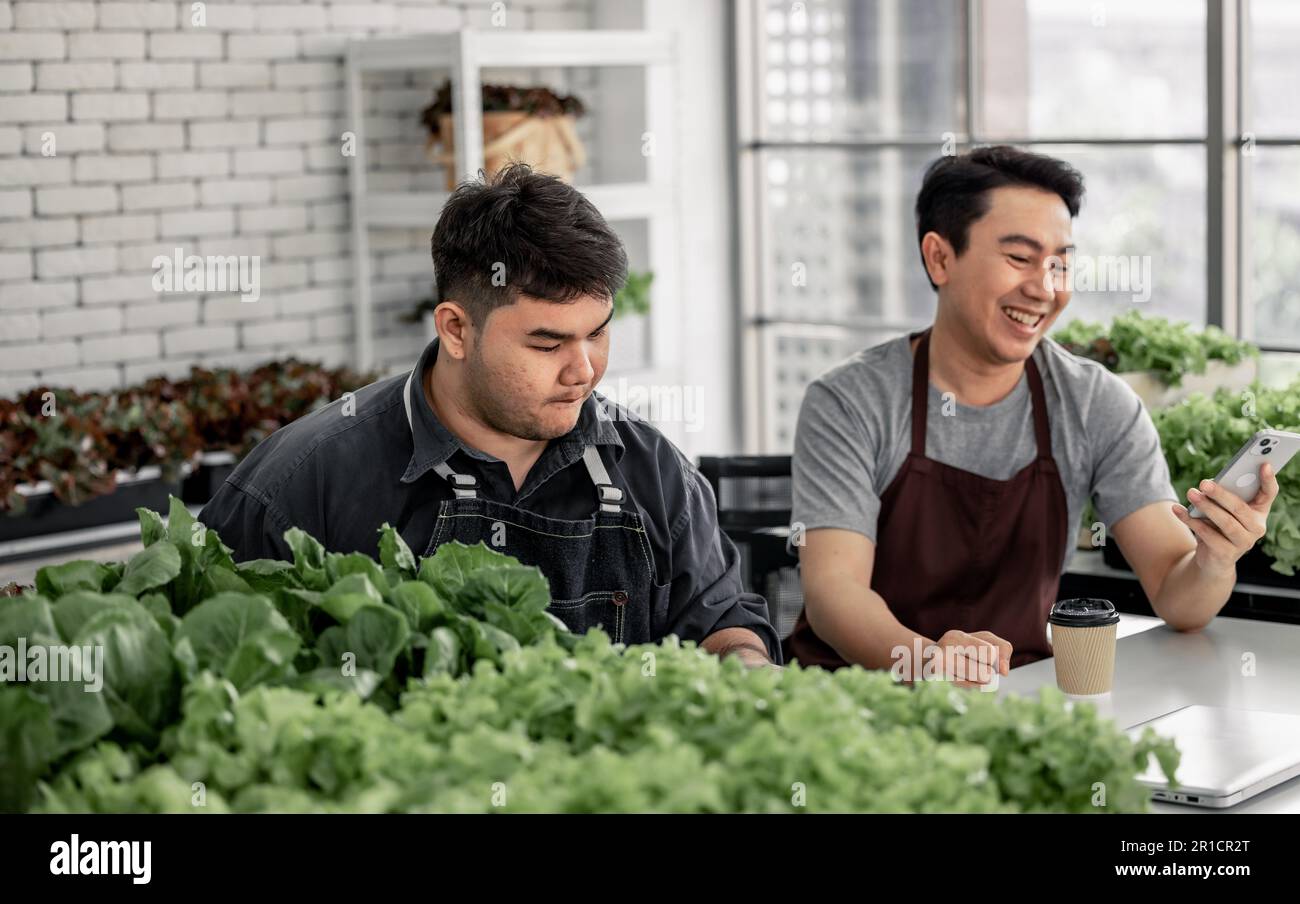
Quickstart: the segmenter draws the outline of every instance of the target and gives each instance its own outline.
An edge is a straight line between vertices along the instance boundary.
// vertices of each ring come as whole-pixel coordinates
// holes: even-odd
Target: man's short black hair
[[[570,302],[587,295],[612,298],[626,280],[628,264],[623,244],[594,206],[582,194],[559,178],[533,171],[526,163],[511,163],[489,180],[480,171],[479,178],[462,183],[446,201],[432,235],[431,246],[438,302],[451,299],[464,306],[476,326],[482,327],[491,311],[514,303],[520,293],[554,302]]]
[[[987,192],[1003,186],[1023,186],[1036,187],[1057,194],[1064,202],[1072,218],[1078,215],[1085,191],[1084,178],[1080,172],[1064,161],[1004,145],[977,148],[960,155],[940,157],[928,167],[917,197],[915,210],[918,244],[928,232],[934,231],[949,242],[958,256],[967,248],[969,226],[988,212],[990,205]]]

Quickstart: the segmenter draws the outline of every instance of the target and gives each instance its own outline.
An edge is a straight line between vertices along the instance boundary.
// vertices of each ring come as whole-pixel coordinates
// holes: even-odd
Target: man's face
[[[500,432],[535,441],[551,440],[567,433],[575,426],[582,404],[602,378],[607,366],[609,350],[609,322],[613,309],[611,299],[585,295],[570,303],[551,302],[520,294],[516,303],[493,310],[482,329],[476,329],[467,360],[467,387],[473,403],[487,424]]]
[[[949,280],[940,290],[959,326],[989,360],[1004,364],[1026,360],[1071,299],[1064,272],[1073,251],[1071,217],[1063,200],[1054,193],[1030,187],[1002,187],[989,192],[990,210],[970,226],[967,247],[949,266]]]

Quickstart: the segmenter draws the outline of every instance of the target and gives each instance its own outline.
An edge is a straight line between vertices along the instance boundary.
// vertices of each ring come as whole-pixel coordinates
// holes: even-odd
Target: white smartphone
[[[1276,476],[1290,459],[1300,450],[1300,434],[1278,430],[1266,429],[1258,432],[1245,443],[1214,479],[1215,483],[1247,502],[1251,501],[1259,491],[1259,467],[1266,462],[1271,465]],[[1193,505],[1189,509],[1189,516],[1202,519],[1205,515]]]

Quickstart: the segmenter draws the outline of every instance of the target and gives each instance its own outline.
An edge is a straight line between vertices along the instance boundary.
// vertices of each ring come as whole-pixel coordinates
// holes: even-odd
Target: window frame
[[[1258,146],[1300,147],[1300,136],[1261,138],[1243,127],[1251,121],[1249,107],[1250,81],[1244,71],[1249,54],[1250,0],[1206,0],[1206,114],[1205,133],[1199,137],[1088,138],[1067,135],[1014,139],[979,132],[981,11],[979,0],[963,0],[965,41],[964,134],[954,136],[956,148],[963,151],[979,145],[1011,142],[1020,146],[1069,145],[1104,147],[1202,146],[1206,163],[1206,324],[1219,326],[1235,337],[1252,333],[1253,313],[1246,301],[1250,296],[1250,237],[1251,167],[1241,163]],[[773,361],[767,361],[765,330],[783,326],[797,329],[889,332],[924,327],[924,323],[893,323],[863,317],[816,321],[787,319],[765,313],[762,250],[767,209],[759,158],[764,150],[797,148],[866,150],[935,148],[935,139],[894,137],[841,139],[829,142],[767,139],[758,137],[763,88],[757,76],[765,0],[738,0],[733,4],[734,122],[736,160],[736,235],[741,347],[742,425],[746,448],[770,451],[767,402],[772,397]],[[1257,343],[1264,352],[1298,353],[1300,346]]]

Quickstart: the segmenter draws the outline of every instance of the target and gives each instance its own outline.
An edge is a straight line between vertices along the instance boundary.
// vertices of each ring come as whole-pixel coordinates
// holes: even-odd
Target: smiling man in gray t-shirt
[[[1083,176],[1061,161],[1007,147],[991,147],[937,160],[927,172],[915,206],[922,263],[939,298],[932,328],[863,350],[810,385],[798,419],[793,466],[793,535],[800,556],[805,608],[786,646],[786,658],[833,668],[849,663],[892,669],[905,680],[923,676],[935,657],[959,684],[986,684],[1011,667],[1052,655],[1045,624],[1085,504],[1092,500],[1109,542],[1118,542],[1158,615],[1178,630],[1199,630],[1221,610],[1235,582],[1235,562],[1260,538],[1277,485],[1269,465],[1260,467],[1260,494],[1246,503],[1207,480],[1188,497],[1207,517],[1193,520],[1175,498],[1154,425],[1132,389],[1098,364],[1073,357],[1045,335],[1069,301],[1068,263],[1073,256],[1072,225],[1083,198]]]
[[[896,476],[910,450],[912,353],[906,336],[860,351],[810,384],[800,411],[794,451],[794,520],[806,528],[844,528],[859,532],[875,543],[881,496]],[[1155,427],[1137,395],[1128,385],[1097,362],[1076,357],[1046,337],[1033,353],[1044,380],[1054,456],[1064,485],[1069,525],[1079,525],[1087,500],[1093,499],[1098,521],[1109,526],[1153,502],[1177,501]],[[1023,374],[1008,396],[987,406],[969,406],[929,385],[926,456],[995,480],[1006,480],[1033,460],[1036,453],[1028,379]],[[1077,537],[1069,530],[1062,554],[1062,568]]]

